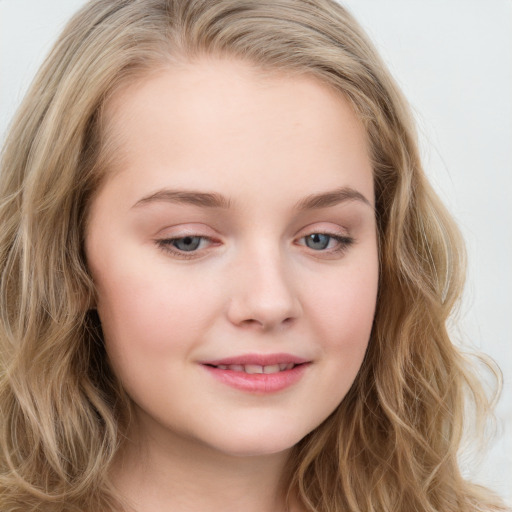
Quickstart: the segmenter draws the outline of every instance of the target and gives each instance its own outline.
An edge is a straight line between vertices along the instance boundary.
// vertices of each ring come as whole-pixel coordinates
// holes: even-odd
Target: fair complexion
[[[372,172],[364,129],[347,101],[314,78],[264,72],[236,60],[204,59],[194,63],[163,70],[125,89],[107,106],[108,128],[119,145],[116,172],[110,172],[91,205],[86,240],[87,259],[97,290],[97,306],[111,365],[133,402],[135,415],[129,438],[112,474],[114,482],[136,511],[241,511],[273,512],[284,509],[281,478],[290,449],[331,414],[348,391],[360,367],[370,335],[377,293],[378,263]]]

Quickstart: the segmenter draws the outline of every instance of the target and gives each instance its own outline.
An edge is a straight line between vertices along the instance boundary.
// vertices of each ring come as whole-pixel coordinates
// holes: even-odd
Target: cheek
[[[316,293],[311,301],[311,317],[320,348],[323,354],[324,367],[323,371],[327,385],[332,393],[327,399],[335,406],[342,400],[353,382],[359,370],[365,355],[371,333],[375,311],[378,282],[378,269],[376,259],[370,265],[359,268],[353,268],[347,272],[343,272],[335,279],[330,280],[325,283],[321,292]]]
[[[151,397],[157,398],[161,390],[154,384],[169,381],[171,375],[178,374],[182,365],[187,362],[188,356],[199,343],[201,329],[198,322],[202,317],[198,309],[198,298],[193,286],[182,288],[174,286],[165,286],[163,280],[144,277],[136,277],[118,272],[113,276],[101,280],[101,284],[98,288],[98,312],[101,321],[106,350],[111,364],[115,373],[130,396],[138,403],[143,403]]]
[[[126,268],[118,264],[114,273],[98,276],[96,280],[98,292],[98,310],[107,347],[118,352],[122,350],[146,356],[150,354],[160,357],[171,351],[193,349],[194,342],[209,323],[213,322],[220,307],[219,291],[212,285],[206,290],[204,283],[184,278],[185,272],[149,272],[143,268]]]
[[[368,266],[363,271],[351,271],[344,273],[337,279],[333,279],[324,283],[323,289],[314,294],[311,304],[314,309],[313,315],[318,326],[324,329],[325,339],[343,339],[343,345],[360,345],[363,339],[367,343],[371,330],[375,311],[377,291],[377,271]]]

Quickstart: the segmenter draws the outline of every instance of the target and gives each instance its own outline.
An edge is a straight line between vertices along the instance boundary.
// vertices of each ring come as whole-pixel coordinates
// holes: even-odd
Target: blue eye
[[[353,237],[317,232],[301,237],[298,243],[316,252],[322,253],[324,255],[328,255],[343,254],[354,242]]]
[[[157,246],[164,251],[179,259],[190,259],[199,258],[206,255],[211,247],[219,244],[217,242],[206,236],[198,235],[189,235],[179,237],[154,240]]]
[[[180,238],[172,239],[170,244],[180,251],[187,252],[191,252],[197,250],[203,241],[204,237],[198,236],[188,236]]]
[[[330,235],[319,233],[314,233],[305,237],[305,245],[310,248],[316,250],[324,250],[328,248],[332,238]]]

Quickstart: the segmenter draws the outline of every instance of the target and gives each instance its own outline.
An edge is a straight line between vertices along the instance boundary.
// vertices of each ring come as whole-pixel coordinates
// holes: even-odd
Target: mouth
[[[243,372],[247,374],[273,374],[284,371],[291,370],[299,365],[292,363],[280,363],[272,365],[240,364],[233,364],[229,365],[221,364],[217,365],[207,364],[205,365],[222,370],[227,370],[235,372]]]
[[[263,394],[281,391],[294,385],[301,379],[310,365],[311,361],[288,354],[276,354],[272,355],[247,355],[213,361],[206,361],[201,363],[211,376],[222,383],[238,390],[255,394]]]

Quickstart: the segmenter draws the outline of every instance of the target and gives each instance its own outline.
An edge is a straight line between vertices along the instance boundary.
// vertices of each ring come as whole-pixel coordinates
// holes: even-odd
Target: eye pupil
[[[312,249],[318,250],[322,250],[327,248],[329,244],[330,240],[330,235],[319,233],[315,233],[310,235],[306,236],[305,243],[306,241],[306,246]]]
[[[182,251],[192,251],[196,250],[199,246],[201,241],[201,237],[197,236],[189,236],[181,238],[173,240],[173,245],[178,249]]]

